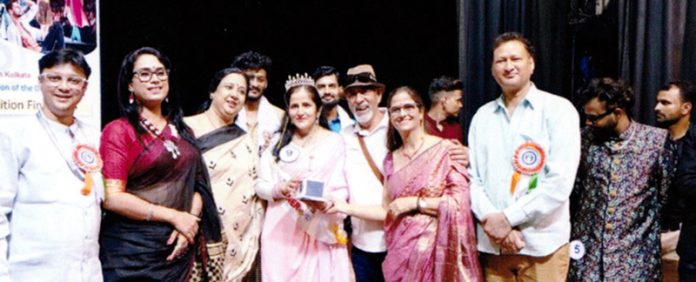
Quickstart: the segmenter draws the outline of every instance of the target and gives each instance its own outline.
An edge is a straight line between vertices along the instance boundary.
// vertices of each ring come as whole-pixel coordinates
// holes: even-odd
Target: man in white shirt
[[[339,199],[334,199],[335,204],[334,209],[350,216],[352,229],[351,240],[352,245],[351,258],[356,276],[356,281],[384,281],[381,265],[386,255],[386,243],[384,238],[383,223],[385,214],[382,208],[383,194],[383,162],[388,152],[386,145],[389,118],[385,108],[378,108],[385,88],[384,84],[378,82],[374,70],[371,65],[358,65],[348,70],[346,74],[345,89],[346,98],[350,109],[357,121],[354,125],[346,128],[341,133],[345,141],[346,151],[345,173],[349,189],[349,204]]]
[[[11,118],[3,118],[0,130],[0,250],[0,281],[102,281],[98,239],[101,216],[100,204],[103,197],[103,183],[100,172],[102,162],[98,153],[99,131],[72,116],[77,105],[84,95],[91,70],[81,53],[68,49],[48,53],[39,60],[39,83],[43,98],[43,106],[37,114]]]
[[[496,39],[493,52],[492,73],[503,92],[499,98],[482,106],[473,117],[469,133],[472,210],[479,221],[477,225],[478,250],[482,252],[481,261],[486,281],[565,281],[568,270],[569,259],[568,244],[570,233],[569,197],[572,190],[580,156],[580,141],[579,118],[577,111],[568,100],[536,88],[530,79],[535,67],[534,50],[528,40],[518,33],[504,33]]]
[[[236,67],[243,70],[248,78],[249,82],[248,92],[244,108],[238,113],[235,123],[252,136],[259,146],[259,154],[261,155],[265,149],[269,147],[269,143],[273,134],[280,128],[282,120],[284,116],[284,111],[270,103],[264,95],[268,85],[268,72],[272,63],[271,58],[267,56],[254,51],[248,51],[237,56],[231,66]]]

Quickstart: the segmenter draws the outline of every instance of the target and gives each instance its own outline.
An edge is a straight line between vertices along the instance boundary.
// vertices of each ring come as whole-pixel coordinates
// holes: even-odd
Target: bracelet
[[[145,218],[145,221],[151,221],[152,218],[154,213],[154,208],[155,204],[151,203],[150,204],[148,208],[147,214]]]

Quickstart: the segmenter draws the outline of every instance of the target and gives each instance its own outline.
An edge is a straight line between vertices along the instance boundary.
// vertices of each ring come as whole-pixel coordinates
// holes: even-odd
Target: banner
[[[33,114],[41,108],[42,96],[39,86],[39,73],[38,60],[49,51],[62,48],[72,48],[83,52],[92,71],[88,81],[88,87],[85,94],[77,108],[75,115],[98,128],[101,124],[100,69],[96,0],[0,0],[0,116]]]

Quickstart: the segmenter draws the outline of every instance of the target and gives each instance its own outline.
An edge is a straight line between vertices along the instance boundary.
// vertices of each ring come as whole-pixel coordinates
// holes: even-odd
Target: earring
[[[131,92],[129,96],[129,104],[133,104],[134,102],[134,94]]]
[[[166,103],[170,102],[169,101],[167,96],[164,101]]]

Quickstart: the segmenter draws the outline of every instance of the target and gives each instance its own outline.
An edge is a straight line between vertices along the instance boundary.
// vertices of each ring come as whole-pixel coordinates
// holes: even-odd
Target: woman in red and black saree
[[[104,159],[104,177],[106,181],[106,197],[103,207],[105,211],[100,234],[100,253],[105,281],[183,281],[189,278],[194,258],[195,240],[199,238],[220,239],[219,223],[210,191],[206,186],[199,153],[192,143],[193,139],[189,129],[183,123],[177,98],[170,90],[170,61],[156,49],[143,47],[128,54],[121,65],[118,88],[119,102],[124,116],[109,123],[103,130],[100,151]],[[199,225],[205,236],[198,236]]]
[[[385,237],[387,245],[387,255],[382,265],[386,281],[482,281],[476,246],[475,233],[471,211],[466,168],[449,159],[449,149],[453,144],[425,132],[423,123],[424,113],[422,100],[414,90],[408,87],[400,87],[391,92],[387,102],[391,125],[388,131],[387,142],[389,152],[384,161],[384,166],[386,179],[385,200],[387,207],[387,217],[385,221]]]

